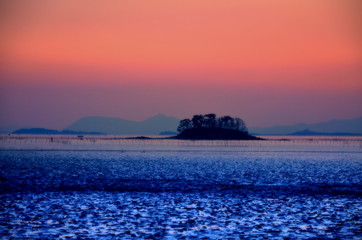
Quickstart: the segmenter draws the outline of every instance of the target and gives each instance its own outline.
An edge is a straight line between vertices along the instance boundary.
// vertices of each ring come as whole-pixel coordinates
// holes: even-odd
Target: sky
[[[243,118],[248,125],[261,127],[300,123],[314,123],[336,119],[349,119],[362,116],[362,16],[360,12],[362,5],[360,0],[150,0],[105,0],[101,1],[73,0],[52,1],[44,0],[1,0],[0,8],[0,126],[31,126],[61,129],[85,116],[107,116],[139,121],[160,113],[182,119],[197,114],[213,113]]]

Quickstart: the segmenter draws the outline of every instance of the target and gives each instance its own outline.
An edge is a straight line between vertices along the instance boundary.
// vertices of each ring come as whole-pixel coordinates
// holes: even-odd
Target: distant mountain
[[[306,124],[302,123],[294,125],[284,126],[277,126],[264,128],[256,127],[250,127],[249,130],[250,133],[260,135],[287,135],[298,132],[301,132],[306,129],[313,132],[317,132],[321,134],[338,134],[342,133],[346,135],[347,134],[355,134],[362,135],[362,117],[348,120],[335,120],[314,124]]]
[[[289,134],[289,135],[294,136],[359,136],[362,134],[348,133],[337,132],[331,133],[324,133],[311,131],[308,129],[304,129],[306,130],[296,132],[294,133]]]
[[[161,132],[170,131],[175,131],[179,123],[179,119],[178,119],[160,114],[157,115],[140,122],[121,119],[122,118],[100,117],[86,117],[79,120],[67,127],[65,130],[75,131],[94,132],[101,132],[109,134],[131,135],[138,134],[153,135],[157,135]]]
[[[159,114],[140,122],[136,121],[125,120],[120,118],[102,117],[85,117],[73,123],[58,134],[71,134],[66,131],[76,132],[74,134],[81,134],[83,135],[92,132],[96,134],[102,133],[109,134],[134,135],[140,134],[147,135],[157,135],[166,132],[175,132],[179,124],[179,119]],[[292,134],[297,135],[315,135],[316,132],[319,135],[362,135],[362,117],[348,120],[335,120],[314,124],[306,124],[302,123],[293,125],[268,127],[264,128],[258,127],[249,127],[249,132],[254,135],[288,135]],[[4,127],[0,129],[0,133],[11,133],[18,129],[22,130],[23,134],[56,134],[58,133],[33,133],[36,132],[41,132],[41,130],[31,127]],[[34,129],[29,133],[24,133],[24,129]],[[310,132],[302,132],[307,129]]]
[[[105,133],[95,132],[88,132],[72,131],[66,130],[60,131],[51,129],[39,128],[22,128],[24,129],[19,129],[17,130],[12,132],[12,134],[35,134],[54,135],[102,135]]]
[[[159,135],[172,136],[174,136],[180,133],[173,131],[163,131],[165,132],[160,132]]]
[[[33,126],[0,126],[0,134],[9,134],[19,129],[23,129],[27,128],[28,129],[33,128],[37,128]]]

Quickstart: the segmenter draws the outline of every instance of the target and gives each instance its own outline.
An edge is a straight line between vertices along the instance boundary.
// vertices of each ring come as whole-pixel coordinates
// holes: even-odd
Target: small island
[[[262,140],[264,139],[249,135],[247,128],[244,121],[239,118],[235,118],[228,116],[217,117],[216,114],[211,113],[204,115],[194,115],[192,119],[185,119],[181,120],[177,129],[179,134],[173,138],[177,139],[190,140]]]

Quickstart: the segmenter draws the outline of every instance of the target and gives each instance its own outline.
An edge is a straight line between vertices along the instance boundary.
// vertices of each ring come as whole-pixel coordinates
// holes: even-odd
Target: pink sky
[[[190,117],[194,114],[214,112],[219,115],[226,114],[243,118],[249,126],[268,126],[303,122],[312,123],[334,119],[346,119],[362,116],[362,51],[361,2],[357,0],[273,0],[222,0],[169,1],[127,0],[122,1],[114,0],[97,1],[75,0],[52,1],[38,0],[5,0],[0,3],[0,31],[2,38],[0,44],[0,126],[18,125],[39,126],[53,128],[63,128],[82,117],[93,115],[119,117],[132,120],[142,120],[158,113],[181,118]]]

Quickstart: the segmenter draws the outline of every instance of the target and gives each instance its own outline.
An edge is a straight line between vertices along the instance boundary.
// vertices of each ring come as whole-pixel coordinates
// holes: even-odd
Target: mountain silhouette
[[[80,132],[93,132],[110,134],[133,135],[137,134],[148,135],[157,135],[163,132],[175,133],[180,120],[172,117],[168,117],[162,114],[158,114],[143,121],[131,121],[120,118],[104,117],[99,116],[87,117],[82,118],[64,129],[65,130]],[[319,134],[338,135],[342,134],[343,135],[354,134],[362,135],[362,117],[346,120],[334,120],[313,124],[307,124],[303,123],[292,125],[284,125],[269,127],[248,127],[249,132],[253,135],[287,135],[302,132],[307,129],[311,132],[312,136],[314,131]],[[39,128],[39,127],[28,126],[6,127],[0,127],[0,133],[11,133],[18,129],[22,129]],[[304,134],[308,134],[305,131]]]
[[[308,124],[302,123],[293,125],[285,126],[277,126],[264,128],[258,127],[250,127],[249,132],[260,135],[286,135],[298,132],[301,132],[307,129],[312,132],[317,132],[320,134],[337,134],[341,133],[348,134],[362,134],[362,117],[346,120],[332,120],[327,122],[323,122],[315,124]]]
[[[134,134],[156,135],[161,132],[170,131],[175,131],[179,123],[178,119],[159,114],[142,121],[132,121],[119,118],[105,117],[96,116],[90,117],[84,117],[70,125],[64,130],[87,132],[100,132],[108,134],[135,135]]]
[[[31,134],[50,135],[102,135],[105,133],[95,132],[83,132],[66,130],[60,131],[52,129],[40,128],[23,128],[12,132],[12,134]]]
[[[331,133],[323,133],[311,131],[308,129],[304,129],[306,130],[296,132],[288,135],[295,136],[360,136],[360,134],[348,133],[339,132]]]

